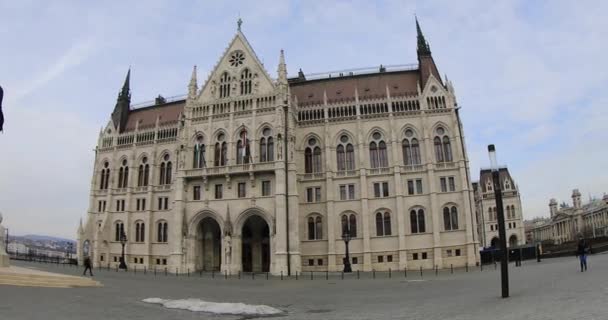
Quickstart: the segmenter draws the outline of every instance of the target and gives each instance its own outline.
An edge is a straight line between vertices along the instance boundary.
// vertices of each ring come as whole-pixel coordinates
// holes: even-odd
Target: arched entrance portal
[[[493,239],[492,237],[491,243],[491,247],[494,248],[499,248],[500,244],[499,242],[499,238],[498,237],[494,237]]]
[[[518,240],[516,235],[511,235],[509,239],[509,247],[516,247],[518,244]]]
[[[242,228],[242,267],[244,272],[268,272],[270,265],[270,250],[269,227],[266,221],[258,215],[253,215],[247,219]]]
[[[221,234],[220,227],[216,220],[210,217],[205,217],[200,223],[198,229],[199,238],[201,251],[200,251],[199,267],[204,271],[219,271],[221,264]]]

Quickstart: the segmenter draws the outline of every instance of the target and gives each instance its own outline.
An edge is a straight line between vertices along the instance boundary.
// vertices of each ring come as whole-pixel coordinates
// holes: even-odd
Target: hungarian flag
[[[3,130],[4,118],[2,110],[3,91],[3,90],[1,86],[0,87],[0,132],[4,131]]]

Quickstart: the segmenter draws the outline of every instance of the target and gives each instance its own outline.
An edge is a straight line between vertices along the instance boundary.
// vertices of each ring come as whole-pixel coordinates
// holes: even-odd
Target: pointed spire
[[[129,66],[128,72],[126,76],[125,81],[122,88],[120,95],[124,97],[129,96],[130,99],[130,68]]]
[[[190,98],[194,98],[196,95],[198,89],[197,80],[197,67],[198,66],[194,65],[190,81],[188,88],[189,90],[189,96]]]
[[[417,33],[417,49],[418,55],[429,55],[431,54],[430,47],[423,34],[416,16],[415,18]]]
[[[287,84],[287,72],[285,60],[284,53],[283,49],[281,49],[280,54],[280,59],[278,69],[278,79],[279,83]]]
[[[81,233],[83,233],[83,231],[82,218],[80,218],[79,227],[78,226],[78,231],[79,235]]]
[[[112,120],[115,127],[120,133],[125,128],[127,121],[130,108],[131,95],[130,90],[130,66],[123,85],[123,86],[118,96],[116,105],[112,114]]]

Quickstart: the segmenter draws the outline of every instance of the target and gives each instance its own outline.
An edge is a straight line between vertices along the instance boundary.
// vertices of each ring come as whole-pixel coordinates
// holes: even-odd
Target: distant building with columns
[[[558,203],[556,199],[551,199],[549,203],[550,218],[541,223],[535,225],[532,229],[533,237],[535,242],[550,242],[556,244],[577,240],[579,236],[590,238],[601,236],[608,236],[608,195],[604,195],[602,199],[592,199],[583,205],[581,198],[581,194],[578,189],[574,189],[572,193],[572,206],[569,206],[564,203],[558,209]]]

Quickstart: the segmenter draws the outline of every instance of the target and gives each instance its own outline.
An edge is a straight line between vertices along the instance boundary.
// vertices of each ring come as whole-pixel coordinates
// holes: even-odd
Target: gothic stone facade
[[[261,272],[282,273],[320,270],[341,271],[345,254],[344,234],[350,237],[349,247],[354,270],[378,270],[475,265],[478,259],[468,162],[454,91],[450,81],[441,79],[427,43],[418,27],[418,65],[407,68],[375,68],[373,72],[344,73],[307,79],[301,71],[297,77],[288,79],[282,51],[276,79],[272,79],[239,29],[203,86],[198,88],[195,67],[190,81],[187,98],[169,100],[159,97],[154,106],[135,108],[130,105],[129,78],[125,82],[111,119],[99,136],[86,221],[78,230],[79,256],[90,255],[94,264],[115,267],[121,254],[121,235],[125,234],[126,261],[131,266],[186,271]],[[441,178],[452,179],[453,187],[447,190],[440,189]]]
[[[477,232],[479,236],[480,245],[484,248],[494,247],[498,248],[499,244],[497,211],[496,210],[495,192],[493,188],[492,175],[491,170],[483,169],[480,172],[480,177],[479,181],[473,183],[474,196],[476,207]],[[526,243],[521,200],[519,190],[507,168],[499,168],[499,177],[502,188],[506,235],[508,241],[506,246],[513,247]]]

